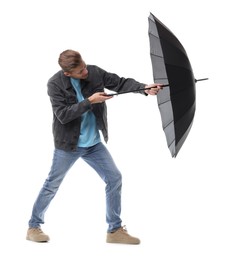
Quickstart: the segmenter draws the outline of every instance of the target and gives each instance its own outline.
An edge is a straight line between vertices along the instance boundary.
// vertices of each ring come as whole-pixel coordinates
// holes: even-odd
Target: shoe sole
[[[33,240],[28,237],[26,237],[26,240],[34,242],[43,243],[49,242],[49,238],[48,240]]]

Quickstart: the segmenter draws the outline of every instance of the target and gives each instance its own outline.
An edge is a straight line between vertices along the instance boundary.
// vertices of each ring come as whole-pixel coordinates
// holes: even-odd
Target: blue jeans
[[[108,228],[107,232],[110,232],[120,227],[122,222],[120,217],[121,209],[121,198],[122,176],[115,164],[110,154],[107,149],[101,142],[91,147],[85,148],[79,148],[74,152],[69,152],[57,149],[55,149],[54,153],[52,166],[48,176],[34,204],[31,218],[29,221],[29,227],[40,227],[40,224],[44,224],[44,216],[47,209],[68,171],[76,161],[80,157],[92,167],[99,175],[106,184],[105,193],[106,191],[106,221],[108,224]]]

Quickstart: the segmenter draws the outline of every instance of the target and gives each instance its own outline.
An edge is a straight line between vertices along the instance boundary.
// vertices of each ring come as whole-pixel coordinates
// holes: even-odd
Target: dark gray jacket
[[[88,97],[97,92],[103,92],[105,88],[116,92],[132,90],[142,88],[146,85],[129,78],[121,78],[115,74],[109,73],[98,67],[93,65],[88,65],[87,68],[89,73],[87,79],[81,81],[81,87],[82,93],[85,99],[79,103],[77,100],[75,90],[74,90],[70,81],[70,78],[64,75],[63,71],[59,71],[49,79],[47,86],[48,86],[48,94],[51,101],[53,112],[53,131],[55,148],[56,148],[68,151],[75,151],[77,148],[77,144],[80,132],[81,115],[87,111],[92,110],[96,117],[98,129],[102,132],[105,142],[108,141],[107,109],[105,102],[96,104],[90,104]]]

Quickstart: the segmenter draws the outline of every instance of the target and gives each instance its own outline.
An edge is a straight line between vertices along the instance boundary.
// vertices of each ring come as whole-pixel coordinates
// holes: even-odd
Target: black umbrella
[[[172,157],[176,157],[180,149],[189,133],[193,122],[195,111],[195,101],[196,97],[195,92],[195,82],[206,79],[195,80],[190,62],[189,61],[186,51],[175,35],[151,13],[149,17],[149,29],[150,53],[153,71],[154,82],[161,83],[164,85],[163,90],[159,92],[157,96],[158,104],[161,116],[163,129],[165,133],[168,147],[169,147]],[[116,93],[117,95],[132,92],[134,91],[126,91],[124,92]]]
[[[162,121],[163,128],[172,157],[175,157],[178,153],[186,138],[191,128],[194,119],[196,99],[195,90],[195,82],[206,79],[195,80],[190,62],[189,61],[186,51],[180,42],[174,34],[151,13],[149,17],[149,30],[150,50],[153,72],[154,82],[158,82],[169,86],[158,93],[157,98]]]

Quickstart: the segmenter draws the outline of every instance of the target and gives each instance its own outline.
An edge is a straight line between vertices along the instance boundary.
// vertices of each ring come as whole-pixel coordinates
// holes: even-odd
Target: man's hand
[[[96,93],[95,93],[87,99],[91,102],[89,103],[93,104],[98,103],[102,103],[109,99],[113,98],[113,96],[109,96],[104,92],[98,92]]]
[[[152,84],[145,86],[145,93],[149,95],[157,95],[159,91],[163,88],[163,85],[161,84],[154,83],[156,84]]]

